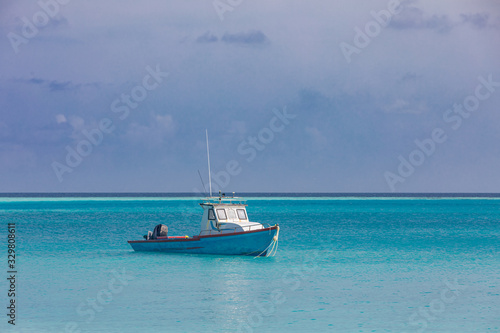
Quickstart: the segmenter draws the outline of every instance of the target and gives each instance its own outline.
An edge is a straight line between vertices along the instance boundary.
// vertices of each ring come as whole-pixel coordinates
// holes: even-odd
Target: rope
[[[279,231],[280,229],[278,225],[276,234],[273,238],[271,242],[266,249],[261,252],[260,254],[255,257],[254,258],[254,259],[261,256],[264,253],[271,247],[270,251],[266,255],[267,257],[271,257],[275,255],[277,251],[278,245],[279,235]]]

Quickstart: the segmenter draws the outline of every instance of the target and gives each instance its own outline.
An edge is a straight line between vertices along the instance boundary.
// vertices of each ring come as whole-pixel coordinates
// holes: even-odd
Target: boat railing
[[[202,236],[218,234],[222,234],[235,233],[243,231],[245,231],[260,230],[266,228],[262,225],[258,226],[252,225],[248,225],[250,226],[240,226],[233,228],[228,228],[217,230],[205,230],[201,231],[199,235]]]

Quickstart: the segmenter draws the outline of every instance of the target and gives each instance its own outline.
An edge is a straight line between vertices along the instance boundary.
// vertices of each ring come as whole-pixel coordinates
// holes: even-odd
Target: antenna
[[[208,166],[209,180],[209,184],[210,198],[212,195],[211,179],[210,164],[209,147],[208,135],[208,131],[206,128],[206,134],[207,148]]]

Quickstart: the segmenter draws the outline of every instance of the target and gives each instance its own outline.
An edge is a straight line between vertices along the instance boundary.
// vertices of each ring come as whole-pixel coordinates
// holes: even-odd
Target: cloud
[[[439,33],[449,32],[455,25],[449,20],[448,16],[444,15],[438,16],[439,15],[434,15],[427,17],[421,9],[414,7],[406,6],[402,12],[393,18],[390,24],[391,28],[399,30],[416,29],[426,29],[433,30]]]
[[[73,127],[74,131],[73,136],[77,139],[80,134],[80,133],[84,128],[85,130],[85,123],[84,119],[78,116],[72,116],[71,118],[70,116],[69,124]]]
[[[478,29],[497,28],[497,26],[489,23],[489,14],[485,13],[477,13],[475,14],[461,14],[460,16],[463,24],[469,24]]]
[[[55,121],[39,123],[33,123],[25,119],[22,129],[16,128],[16,120],[12,120],[10,125],[0,121],[0,146],[3,144],[9,144],[13,146],[20,147],[22,146],[31,151],[39,152],[42,145],[45,148],[55,145],[69,142],[68,138],[73,138],[72,135],[74,129],[67,121],[64,115],[60,114],[55,116]],[[0,150],[0,154],[2,154],[1,149]]]
[[[58,124],[62,123],[66,123],[67,121],[66,117],[62,114],[57,114],[55,117]]]
[[[439,33],[445,33],[450,31],[454,28],[463,25],[469,25],[477,29],[498,28],[498,25],[491,23],[490,17],[488,13],[464,13],[460,14],[460,20],[456,20],[452,21],[447,15],[426,15],[423,10],[416,7],[406,5],[402,12],[393,18],[390,24],[391,28],[399,30],[419,29],[426,30],[432,30]]]
[[[65,28],[69,26],[69,22],[68,21],[65,17],[61,16],[56,17],[52,18],[46,26],[48,28],[55,28],[53,29],[61,28]]]
[[[197,43],[213,43],[218,41],[219,40],[218,37],[212,34],[208,31],[206,33],[198,37],[196,40]]]
[[[266,35],[262,32],[258,30],[252,30],[245,32],[240,32],[232,34],[227,32],[220,38],[208,31],[201,35],[196,38],[196,43],[205,44],[212,43],[216,43],[220,41],[227,44],[242,45],[264,45],[269,42],[269,40]]]
[[[51,92],[60,91],[68,91],[77,90],[84,87],[89,87],[100,88],[100,83],[93,83],[75,84],[70,81],[65,81],[63,82],[55,80],[47,80],[39,78],[32,78],[30,79],[22,79],[17,81],[24,82],[30,84],[42,86],[47,87]]]
[[[245,121],[233,120],[228,127],[227,134],[228,132],[227,140],[235,140],[233,139],[240,140],[244,140],[247,133],[248,132],[246,123]]]
[[[308,88],[304,88],[299,91],[299,98],[300,96],[299,107],[304,110],[319,109],[329,109],[331,103],[328,98],[318,91],[313,89]]]
[[[407,110],[409,106],[409,102],[402,99],[397,99],[392,103],[384,108],[384,112],[385,111],[389,113],[410,113],[404,111]]]
[[[27,81],[28,82],[33,84],[37,84],[40,85],[45,83],[46,81],[41,79],[35,78],[33,78]]]
[[[69,27],[69,23],[67,19],[64,17],[60,15],[57,16],[52,18],[43,26],[37,28],[41,31],[50,30],[56,30],[60,29],[63,30]]]
[[[234,34],[225,33],[221,39],[222,42],[229,44],[238,44],[257,45],[261,45],[266,43],[269,41],[267,37],[263,32],[256,30],[252,30],[252,31],[236,33]]]
[[[20,80],[27,82],[27,83],[37,85],[44,86],[48,87],[50,91],[61,91],[68,90],[73,88],[77,88],[77,85],[73,85],[70,81],[62,82],[61,82],[54,80],[46,80],[38,78],[32,78],[28,80]]]
[[[418,78],[420,78],[420,76],[413,72],[407,72],[401,77],[400,82],[413,82],[417,81]]]
[[[164,143],[166,138],[172,135],[175,129],[173,117],[170,115],[155,115],[151,114],[148,121],[148,124],[142,124],[135,122],[130,123],[124,137],[128,141],[134,145],[138,144],[147,148],[156,148]]]
[[[155,118],[156,123],[159,129],[164,131],[169,132],[172,130],[173,130],[173,119],[171,115],[156,115]]]
[[[19,34],[24,31],[26,24],[23,19],[29,20],[37,33],[36,36],[40,37],[39,31],[45,34],[50,34],[67,33],[70,26],[68,19],[59,13],[54,16],[55,17],[45,15],[45,20],[42,15],[34,15],[37,14],[46,14],[46,10],[33,11],[29,15],[28,8],[24,5],[20,5],[19,8],[22,11],[12,15],[7,19],[2,18],[2,25],[0,28],[7,28],[11,31]],[[5,9],[0,5],[2,14]],[[26,8],[21,9],[22,7],[26,7]]]
[[[425,102],[419,101],[420,102],[414,101],[409,101],[399,98],[390,104],[382,108],[387,113],[411,114],[421,114],[427,112],[428,108]]]
[[[63,82],[52,81],[48,84],[50,91],[63,91],[68,90],[73,88],[73,87],[70,81]]]
[[[315,127],[305,127],[305,131],[306,135],[310,137],[314,145],[314,148],[318,149],[322,149],[326,146],[327,146],[328,141],[327,139],[319,129]]]

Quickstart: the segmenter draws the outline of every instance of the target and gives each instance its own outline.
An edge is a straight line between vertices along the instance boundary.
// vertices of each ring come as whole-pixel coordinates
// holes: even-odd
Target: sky
[[[206,133],[208,129],[213,191],[236,192],[500,192],[500,3],[495,0],[388,1],[210,0],[92,1],[62,0],[20,1],[0,3],[0,192],[204,192],[200,176],[208,189]]]

